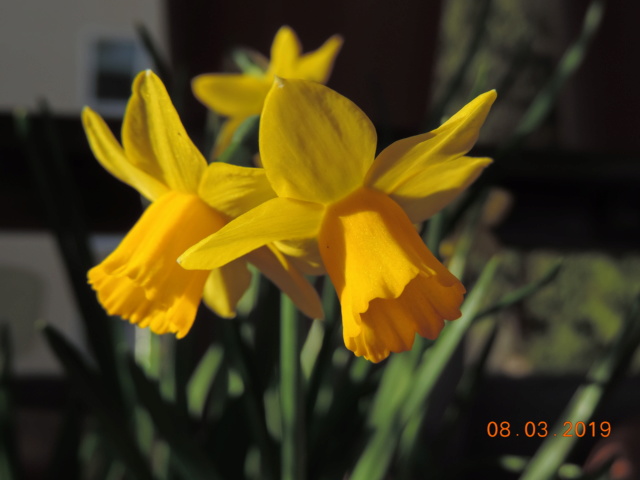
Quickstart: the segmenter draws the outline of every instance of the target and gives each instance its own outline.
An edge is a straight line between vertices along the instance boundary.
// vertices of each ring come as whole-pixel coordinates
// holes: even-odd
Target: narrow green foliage
[[[187,386],[187,392],[188,406],[190,414],[195,417],[202,417],[204,412],[205,403],[222,364],[224,352],[220,345],[211,345],[200,361],[192,375]]]
[[[304,396],[300,359],[301,348],[299,334],[299,320],[295,306],[288,296],[283,293],[281,297],[280,344],[280,395],[282,422],[281,473],[281,480],[305,480],[306,444],[304,426],[303,400]]]
[[[467,213],[461,234],[458,239],[454,253],[449,262],[448,269],[459,279],[463,282],[465,269],[473,243],[478,225],[481,219],[483,208],[485,204],[487,191],[485,190],[484,195],[471,207]]]
[[[626,319],[616,338],[602,356],[595,361],[588,373],[584,383],[576,392],[564,411],[558,418],[562,419],[549,431],[562,431],[565,422],[571,422],[572,426],[579,422],[589,423],[605,394],[611,391],[612,386],[621,376],[627,367],[634,352],[640,343],[640,294],[632,306]],[[523,480],[539,480],[551,478],[565,461],[580,437],[548,436],[529,463],[522,477]]]
[[[473,26],[473,33],[464,56],[452,78],[447,83],[447,89],[432,109],[430,116],[423,129],[427,131],[438,126],[442,123],[442,119],[451,101],[459,91],[463,81],[466,76],[470,66],[473,64],[473,60],[478,52],[486,37],[487,31],[486,25],[491,9],[492,0],[481,0],[480,10]]]
[[[529,297],[554,280],[562,268],[562,261],[560,261],[550,267],[547,272],[538,279],[533,281],[526,285],[510,293],[506,294],[495,303],[484,309],[478,313],[476,319],[478,319],[495,313],[519,302]]]
[[[496,156],[501,158],[521,145],[524,139],[540,126],[555,105],[562,88],[582,63],[592,41],[599,29],[605,10],[605,0],[592,0],[585,15],[581,32],[576,41],[566,50],[555,71],[547,83],[539,92],[520,121],[512,137]]]
[[[429,250],[439,259],[439,251],[440,244],[444,236],[444,229],[446,217],[446,209],[444,209],[432,216],[426,224],[426,231],[422,236]]]
[[[322,344],[313,364],[313,369],[308,379],[307,388],[307,397],[306,408],[307,418],[310,419],[315,409],[318,396],[320,390],[331,366],[331,355],[335,348],[335,337],[339,327],[338,312],[339,302],[334,288],[330,281],[325,281],[323,285],[322,294],[323,309],[326,317],[321,323],[324,330],[322,338]]]
[[[216,479],[220,478],[218,474],[194,438],[188,427],[188,422],[182,417],[182,413],[175,405],[168,402],[161,396],[157,383],[149,379],[134,361],[130,359],[129,367],[137,393],[143,406],[148,410],[158,431],[169,444],[172,454],[171,458],[176,468],[187,478],[195,480]]]
[[[263,391],[258,386],[254,369],[256,363],[248,348],[244,343],[240,334],[238,322],[233,320],[224,320],[223,327],[225,353],[229,358],[229,363],[240,375],[244,388],[244,392],[241,398],[244,409],[253,438],[260,450],[264,479],[276,478],[277,466],[275,458],[273,443],[269,435],[267,427],[265,408],[263,401]]]
[[[495,257],[487,265],[462,306],[462,316],[458,320],[448,323],[438,339],[422,358],[413,381],[417,384],[410,391],[404,402],[401,414],[404,423],[408,422],[410,418],[423,413],[422,407],[426,404],[436,382],[449,363],[472,323],[475,316],[483,303],[499,264],[499,260]]]
[[[384,478],[392,462],[395,451],[405,429],[409,428],[409,432],[404,436],[403,445],[411,445],[415,442],[419,429],[415,427],[421,423],[430,396],[436,383],[452,358],[481,305],[498,266],[498,259],[493,259],[488,263],[476,284],[463,305],[461,318],[447,325],[436,342],[422,356],[418,347],[404,354],[395,356],[387,365],[369,417],[372,435],[356,465],[351,480],[380,480]]]
[[[94,264],[87,232],[84,224],[80,198],[70,172],[69,163],[64,153],[54,121],[47,107],[43,103],[40,121],[37,125],[27,115],[15,115],[14,120],[35,185],[41,197],[51,227],[55,234],[58,247],[62,256],[84,324],[87,343],[107,381],[110,385],[111,395],[123,412],[127,411],[124,398],[126,381],[123,377],[122,360],[118,352],[118,341],[114,331],[113,322],[99,305],[93,292],[87,282],[86,273]],[[44,151],[38,146],[46,147]],[[39,125],[43,131],[35,127]]]
[[[112,447],[133,477],[140,480],[149,480],[153,478],[149,466],[142,455],[128,424],[114,404],[114,396],[105,387],[104,379],[88,366],[79,351],[51,326],[44,326],[43,331],[45,337],[53,351],[64,367],[67,374],[76,387],[79,394],[99,420],[100,426],[109,440]]]

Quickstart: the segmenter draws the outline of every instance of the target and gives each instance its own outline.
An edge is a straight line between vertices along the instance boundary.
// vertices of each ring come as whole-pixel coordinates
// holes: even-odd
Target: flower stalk
[[[282,427],[281,462],[281,480],[305,480],[305,445],[303,403],[303,388],[301,378],[300,352],[301,346],[299,331],[299,321],[296,308],[292,301],[285,295],[281,295],[280,334],[280,392]]]

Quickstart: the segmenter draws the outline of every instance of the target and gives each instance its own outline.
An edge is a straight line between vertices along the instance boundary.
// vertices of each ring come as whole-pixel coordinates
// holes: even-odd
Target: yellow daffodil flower
[[[188,271],[178,265],[177,258],[189,246],[218,230],[230,220],[275,196],[263,170],[218,163],[209,166],[187,135],[160,79],[151,71],[139,73],[133,84],[133,93],[127,107],[122,130],[122,146],[118,143],[101,117],[86,107],[81,118],[93,152],[104,168],[116,177],[139,191],[151,204],[115,250],[101,263],[89,271],[88,278],[101,303],[110,315],[117,315],[159,334],[171,332],[181,338],[191,329],[201,297],[221,317],[234,317],[237,302],[249,286],[250,276],[246,261],[252,262],[286,292],[302,310],[312,317],[322,317],[322,308],[316,291],[279,251],[267,244],[219,268]]]
[[[233,134],[241,123],[249,117],[261,113],[264,101],[275,77],[306,79],[325,84],[330,75],[334,61],[342,45],[342,38],[337,35],[332,36],[317,50],[303,55],[301,44],[295,32],[289,26],[282,26],[276,34],[271,49],[271,61],[263,60],[269,67],[261,74],[205,74],[195,77],[192,83],[193,92],[198,99],[210,109],[229,118],[220,133],[213,156],[221,154],[229,144]]]
[[[277,196],[234,220],[216,233],[187,250],[178,260],[184,268],[217,268],[268,242],[314,242],[340,298],[345,345],[357,355],[378,363],[393,352],[411,350],[416,333],[431,339],[437,338],[446,320],[458,319],[465,288],[428,250],[413,225],[424,221],[449,203],[474,181],[492,159],[465,156],[477,139],[481,127],[496,96],[495,90],[480,95],[436,130],[395,142],[374,158],[377,140],[374,127],[364,113],[349,100],[320,84],[299,80],[277,79],[265,102],[260,128],[260,152],[266,174]]]

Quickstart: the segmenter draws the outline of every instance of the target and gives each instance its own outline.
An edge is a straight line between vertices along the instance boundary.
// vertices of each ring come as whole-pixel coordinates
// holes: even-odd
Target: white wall
[[[0,112],[19,107],[33,108],[39,98],[46,98],[56,114],[77,114],[87,101],[88,46],[91,39],[104,34],[135,38],[135,22],[143,23],[165,52],[166,46],[162,0],[0,0]]]

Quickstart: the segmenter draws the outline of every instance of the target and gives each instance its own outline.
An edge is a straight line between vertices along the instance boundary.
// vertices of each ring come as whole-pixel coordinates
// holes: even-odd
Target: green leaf
[[[464,282],[464,277],[465,269],[475,237],[476,230],[481,219],[484,205],[485,205],[488,192],[486,189],[483,195],[472,205],[466,215],[466,220],[463,226],[462,231],[457,241],[455,250],[447,266],[451,273]]]
[[[565,52],[548,82],[538,93],[518,125],[513,135],[496,156],[501,157],[510,152],[521,145],[524,139],[540,126],[555,105],[558,96],[566,82],[575,72],[581,64],[595,35],[599,29],[604,13],[606,0],[592,0],[585,15],[581,32],[578,38]]]
[[[464,56],[452,78],[447,81],[447,88],[445,92],[432,109],[429,119],[426,123],[424,130],[430,130],[441,124],[445,113],[450,102],[459,90],[466,75],[486,37],[487,31],[486,25],[491,11],[492,0],[481,0],[481,4],[479,8],[479,12],[472,27],[473,33]]]
[[[578,421],[588,424],[605,394],[610,392],[615,382],[621,377],[628,365],[634,352],[640,343],[640,294],[632,306],[626,319],[616,338],[602,356],[595,361],[588,373],[584,383],[576,392],[562,414],[557,424],[549,430],[553,432],[561,432],[566,422],[570,422],[574,426]],[[548,436],[529,463],[522,477],[523,480],[541,480],[551,478],[565,461],[580,437],[575,436],[568,437],[559,436]]]
[[[423,356],[416,372],[414,379],[415,385],[410,390],[404,402],[401,413],[402,423],[407,423],[411,418],[417,415],[421,415],[425,412],[422,408],[428,401],[434,385],[446,368],[472,323],[486,296],[499,264],[498,258],[493,258],[485,267],[480,277],[462,306],[462,316],[458,320],[448,323],[438,339],[434,344]]]
[[[47,325],[42,329],[45,337],[53,351],[64,367],[68,375],[81,397],[97,417],[106,436],[131,475],[140,480],[152,480],[153,478],[148,464],[143,457],[126,421],[119,413],[119,409],[114,404],[114,398],[104,379],[88,366],[79,351],[70,343],[53,327]]]
[[[263,399],[264,391],[259,388],[259,383],[253,368],[258,360],[250,361],[259,357],[251,355],[249,348],[245,345],[239,331],[239,322],[235,320],[222,320],[225,349],[225,353],[228,357],[230,365],[239,373],[244,385],[244,392],[241,398],[246,413],[253,437],[260,449],[261,459],[263,466],[263,475],[265,479],[276,477],[277,467],[272,440],[268,433],[265,409]]]
[[[180,410],[173,404],[168,403],[162,396],[159,391],[157,382],[150,380],[133,359],[129,359],[128,365],[139,399],[151,416],[158,432],[163,436],[171,448],[172,454],[171,458],[178,470],[187,478],[191,480],[212,480],[221,478],[187,427],[187,420],[183,416]]]
[[[322,336],[322,343],[319,349],[312,359],[305,359],[305,352],[303,347],[303,356],[302,360],[312,364],[312,368],[311,372],[307,377],[307,398],[305,407],[307,418],[310,420],[315,409],[319,393],[331,367],[331,356],[335,347],[335,337],[340,324],[339,315],[339,302],[334,287],[327,277],[325,279],[322,288],[322,296],[323,308],[326,318],[322,321],[315,321],[316,325],[323,329]]]
[[[211,345],[199,363],[189,381],[187,387],[188,408],[191,415],[200,418],[203,416],[207,398],[216,377],[223,363],[224,352],[222,346],[218,345]]]
[[[45,103],[41,103],[40,123],[36,124],[28,115],[16,114],[13,119],[36,187],[40,195],[45,212],[56,239],[81,314],[88,346],[94,356],[111,387],[111,396],[120,406],[123,413],[127,411],[124,405],[126,379],[122,377],[121,358],[119,354],[113,319],[108,316],[98,303],[95,294],[87,282],[86,272],[95,264],[89,244],[88,235],[81,209],[82,202],[71,174],[69,163],[63,150],[54,120]]]
[[[503,296],[498,302],[479,312],[474,320],[476,320],[504,309],[521,301],[534,294],[555,279],[562,267],[562,261],[558,261],[556,264],[551,266],[547,272],[538,279],[518,289]]]

